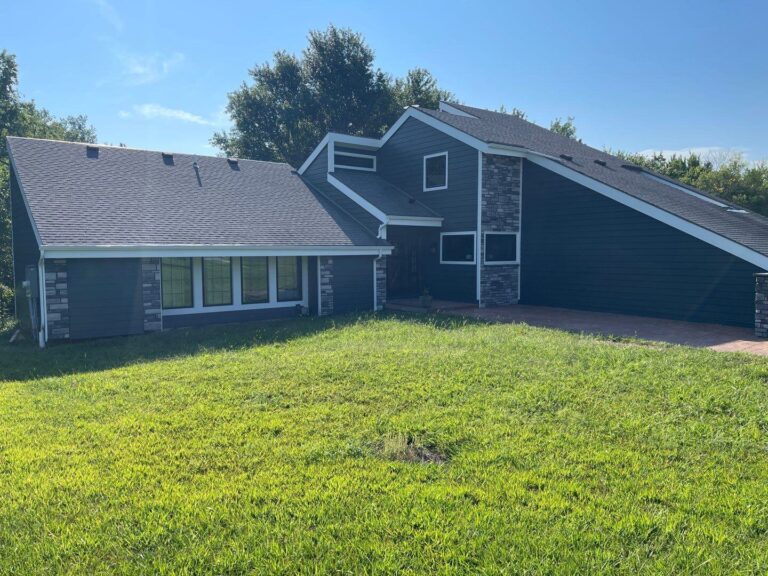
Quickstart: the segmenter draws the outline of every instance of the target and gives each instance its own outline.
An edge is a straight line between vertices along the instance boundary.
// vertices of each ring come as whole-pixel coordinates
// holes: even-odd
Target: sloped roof
[[[514,147],[544,155],[564,166],[740,244],[768,257],[768,219],[749,210],[745,213],[728,211],[742,208],[735,204],[645,170],[625,168],[627,161],[541,127],[513,115],[451,103],[450,106],[474,117],[470,117],[439,110],[419,108],[418,110],[483,142]]]
[[[337,168],[332,175],[368,202],[389,216],[429,218],[441,218],[438,214],[397,187],[373,172],[346,170]]]
[[[288,164],[243,160],[233,163],[224,158],[182,154],[165,157],[159,152],[104,146],[99,146],[96,155],[83,144],[24,138],[8,137],[9,150],[35,224],[45,246],[160,246],[345,247],[385,245],[338,207],[310,188]]]

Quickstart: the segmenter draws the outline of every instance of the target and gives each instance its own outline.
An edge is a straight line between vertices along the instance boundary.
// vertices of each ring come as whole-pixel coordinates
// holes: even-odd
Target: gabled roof
[[[370,172],[347,170],[337,168],[332,176],[388,216],[420,218],[441,218],[438,214],[399,188],[375,173]]]
[[[183,246],[298,247],[386,247],[386,243],[376,238],[344,212],[308,186],[288,164],[245,160],[233,162],[223,158],[183,154],[164,155],[159,152],[104,146],[93,147],[77,143],[8,137],[9,150],[15,172],[42,244],[47,247]]]
[[[549,167],[557,165],[629,195],[643,202],[739,244],[763,256],[768,256],[768,219],[727,201],[638,167],[629,165],[626,161],[526,121],[516,116],[457,104],[443,105],[444,110],[417,109],[416,118],[422,114],[488,145],[486,152],[493,153],[494,147],[516,150],[529,159],[545,158]]]

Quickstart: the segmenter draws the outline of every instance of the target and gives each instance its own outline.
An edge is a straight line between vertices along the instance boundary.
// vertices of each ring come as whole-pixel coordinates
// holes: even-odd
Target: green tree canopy
[[[34,101],[22,99],[18,89],[18,69],[15,56],[4,50],[0,54],[0,322],[10,312],[12,304],[12,285],[13,281],[10,209],[9,162],[6,141],[6,136],[23,136],[61,140],[93,142],[97,139],[94,128],[89,124],[86,116],[71,116],[63,118],[56,118],[45,109],[38,107]]]
[[[250,70],[251,84],[243,83],[239,89],[230,94],[227,110],[234,124],[232,131],[216,133],[211,142],[229,155],[265,160],[284,161],[296,166],[302,162],[321,138],[329,131],[359,135],[380,136],[400,115],[403,107],[412,104],[434,108],[440,100],[453,100],[452,94],[438,87],[437,82],[427,70],[417,68],[410,71],[402,79],[393,79],[374,65],[374,53],[360,34],[330,25],[325,31],[310,31],[307,45],[300,58],[282,51],[275,53],[272,62],[259,65]]]
[[[638,154],[634,154],[618,151],[617,155],[633,163],[743,206],[758,213],[768,216],[768,163],[750,163],[740,153],[730,154],[716,162],[704,158],[700,155],[692,153],[687,156],[673,155],[668,158],[663,154],[657,153],[650,157]]]

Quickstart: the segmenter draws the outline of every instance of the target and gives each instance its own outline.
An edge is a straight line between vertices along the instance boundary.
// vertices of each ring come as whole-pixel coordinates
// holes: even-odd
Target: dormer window
[[[376,171],[376,156],[374,155],[353,153],[349,152],[343,152],[339,151],[334,154],[334,162],[335,168],[340,168],[344,169],[370,171]]]
[[[448,152],[441,153],[424,156],[423,163],[423,191],[434,191],[446,189],[448,185]]]

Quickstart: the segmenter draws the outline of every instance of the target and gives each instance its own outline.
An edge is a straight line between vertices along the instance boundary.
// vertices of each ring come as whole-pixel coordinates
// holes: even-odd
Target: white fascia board
[[[330,138],[330,134],[327,134],[320,142],[315,148],[310,155],[301,166],[297,171],[299,175],[303,175],[306,170],[314,161],[328,143]]]
[[[15,163],[11,149],[8,147],[9,156],[14,176],[18,185],[21,196],[37,242],[39,248],[41,248],[43,244],[35,221],[32,215],[31,208],[30,208],[20,175]]]
[[[768,256],[763,255],[747,247],[691,222],[610,186],[591,178],[550,159],[530,153],[526,158],[532,162],[633,209],[737,257],[751,263],[764,270],[768,270]]]
[[[388,222],[388,218],[385,213],[363,198],[347,186],[337,179],[332,174],[328,174],[327,179],[328,183],[341,192],[376,218],[381,222],[386,224]]]
[[[173,245],[115,246],[45,246],[45,258],[132,258],[155,257],[248,256],[341,256],[389,254],[392,250],[392,246],[369,246],[329,247],[307,246],[263,247],[228,245]]]
[[[477,117],[455,107],[449,103],[444,101],[439,101],[439,110],[442,111],[459,116],[473,118],[477,119]]]
[[[431,227],[441,227],[443,222],[443,218],[437,217],[424,217],[402,216],[390,216],[388,219],[388,225],[414,226]]]
[[[383,146],[409,118],[414,118],[474,148],[485,150],[488,146],[486,143],[431,116],[415,108],[411,107],[398,119],[381,139],[381,145]]]

